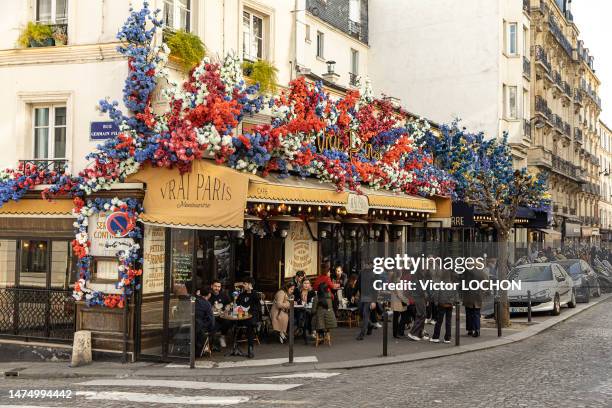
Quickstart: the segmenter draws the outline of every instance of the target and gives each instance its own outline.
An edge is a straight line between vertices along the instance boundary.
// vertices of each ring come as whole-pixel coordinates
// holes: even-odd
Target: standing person
[[[209,287],[200,288],[196,293],[195,313],[196,335],[196,355],[201,355],[204,344],[204,333],[207,332],[211,335],[215,332],[215,321],[212,306],[210,302],[211,292]]]
[[[344,272],[342,266],[337,265],[334,270],[331,276],[332,285],[333,303],[333,308],[336,313],[340,305],[340,298],[345,296],[344,289],[347,283],[348,278]]]
[[[279,333],[279,340],[281,344],[287,339],[287,331],[289,319],[289,310],[290,306],[289,297],[293,295],[295,288],[295,283],[289,282],[275,294],[274,301],[270,313],[271,321],[273,329]]]
[[[214,310],[220,311],[225,310],[227,306],[231,303],[230,299],[226,292],[222,290],[222,285],[220,280],[216,279],[212,281],[211,287],[211,291],[210,302]],[[226,348],[226,339],[225,337],[231,325],[230,321],[218,319],[220,320],[216,323],[216,328],[221,334],[219,337],[219,343],[222,348]]]
[[[358,295],[359,289],[357,285],[358,281],[358,274],[351,274],[349,278],[345,287],[345,291],[344,296],[349,301],[349,306],[354,307],[358,307],[359,304],[358,299]]]
[[[439,343],[442,323],[445,323],[444,343],[449,343],[452,336],[452,328],[451,323],[453,308],[453,306],[457,299],[457,294],[455,290],[451,290],[439,289],[434,292],[434,301],[437,306],[437,317],[433,335],[430,341],[434,343]],[[443,282],[453,282],[452,270],[445,270],[443,271],[437,271],[436,278],[438,283]]]
[[[328,331],[333,328],[337,328],[337,321],[333,310],[332,303],[331,293],[327,291],[326,284],[322,283],[319,287],[319,289],[313,302],[313,307],[312,311],[313,319],[312,324],[313,330],[316,330],[319,335],[329,336]]]
[[[466,329],[469,336],[475,337],[479,337],[480,333],[480,320],[481,316],[480,312],[483,300],[483,291],[480,289],[468,289],[463,292],[463,303],[465,308],[466,320]],[[482,269],[475,269],[466,271],[463,277],[468,283],[470,280],[482,282],[487,279],[486,272]]]
[[[394,339],[404,337],[405,333],[405,329],[408,319],[408,312],[407,307],[409,302],[404,290],[397,289],[391,292],[391,308],[393,312],[393,317],[392,330]],[[401,281],[402,277],[398,274],[399,278],[394,281],[397,283]]]
[[[360,341],[364,339],[365,335],[371,335],[374,325],[371,321],[370,316],[370,312],[376,309],[376,305],[377,295],[373,287],[373,278],[372,265],[369,265],[369,269],[366,265],[359,275],[356,286],[357,290],[356,298],[358,295],[359,301],[359,311],[361,318],[361,328],[359,334],[356,339]]]
[[[322,274],[317,277],[314,282],[313,285],[314,290],[317,291],[321,283],[325,283],[328,291],[331,293],[332,289],[334,288],[334,284],[332,283],[331,276],[331,271],[327,263],[326,265],[323,269]]]
[[[412,274],[410,280],[414,282],[414,290],[409,291],[409,298],[414,304],[415,317],[414,322],[408,336],[409,339],[414,341],[427,340],[430,338],[424,330],[426,315],[426,299],[427,295],[425,290],[422,287],[420,281],[425,282],[427,279],[427,275],[423,270],[419,270],[414,274]]]
[[[247,329],[248,353],[248,358],[254,358],[254,346],[255,330],[260,319],[260,308],[261,306],[259,297],[256,292],[253,291],[254,286],[254,282],[251,277],[247,277],[243,283],[243,290],[236,300],[236,305],[241,306],[246,309],[247,308],[252,317],[249,319],[241,322]]]

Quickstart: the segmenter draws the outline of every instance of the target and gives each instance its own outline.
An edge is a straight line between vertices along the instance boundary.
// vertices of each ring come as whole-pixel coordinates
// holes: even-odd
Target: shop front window
[[[48,243],[47,241],[31,240],[21,240],[21,264],[19,280],[20,286],[46,287],[46,282],[47,272],[49,264]]]
[[[15,277],[17,255],[16,257],[17,240],[2,239],[0,242],[0,288],[8,288],[16,286],[16,275]]]

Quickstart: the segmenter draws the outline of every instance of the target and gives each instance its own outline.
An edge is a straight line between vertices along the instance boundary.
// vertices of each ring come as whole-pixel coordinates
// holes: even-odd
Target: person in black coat
[[[200,355],[204,344],[205,332],[208,332],[211,336],[214,332],[215,324],[213,310],[211,303],[209,301],[211,294],[210,288],[206,287],[196,291],[195,315],[196,331],[196,355]]]
[[[241,326],[245,326],[247,330],[248,352],[248,358],[254,358],[254,346],[255,330],[257,326],[257,323],[260,319],[260,310],[261,306],[259,297],[256,292],[253,291],[254,282],[252,278],[245,278],[244,283],[243,290],[238,297],[235,304],[244,308],[248,308],[248,312],[252,317],[239,323]]]

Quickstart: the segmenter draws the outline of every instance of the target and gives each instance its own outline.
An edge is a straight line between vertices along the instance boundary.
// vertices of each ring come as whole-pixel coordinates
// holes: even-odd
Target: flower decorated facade
[[[89,253],[88,216],[98,212],[125,212],[135,220],[142,211],[136,200],[87,200],[86,196],[112,187],[138,171],[143,164],[189,172],[194,159],[214,158],[219,165],[226,165],[238,170],[265,175],[272,172],[310,177],[334,184],[339,191],[346,189],[359,192],[361,186],[408,194],[449,196],[456,183],[448,173],[434,166],[433,158],[422,141],[431,134],[427,122],[410,120],[406,114],[386,101],[374,99],[366,80],[360,90],[349,91],[343,98],[332,99],[320,83],[310,83],[299,77],[280,96],[266,97],[259,94],[257,85],[248,86],[242,75],[241,61],[231,54],[219,62],[206,58],[190,72],[188,80],[180,85],[173,84],[165,91],[170,98],[166,113],[156,115],[151,108],[151,97],[159,78],[166,77],[167,46],[154,46],[161,23],[145,2],[142,10],[133,11],[116,37],[124,44],[117,51],[127,58],[128,73],[123,90],[123,101],[130,113],[121,112],[118,102],[100,101],[100,108],[120,127],[120,135],[103,143],[86,158],[92,163],[77,175],[22,169],[0,173],[0,204],[22,198],[27,191],[39,184],[50,185],[43,191],[43,197],[71,196],[75,201],[75,238],[73,248],[79,259],[80,278],[75,284],[75,298],[84,299],[91,305],[121,307],[134,289],[136,278],[141,272],[140,248],[135,244],[129,252],[118,253],[121,295],[107,295],[88,289],[92,258]],[[236,131],[244,117],[262,111],[271,115],[271,123],[242,133]],[[131,233],[138,238],[141,230],[136,226]]]

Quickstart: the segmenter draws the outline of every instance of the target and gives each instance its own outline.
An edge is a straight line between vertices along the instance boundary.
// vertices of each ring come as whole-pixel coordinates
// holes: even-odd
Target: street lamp
[[[336,62],[332,60],[328,60],[327,62],[326,60],[327,68],[327,73],[330,74],[334,74],[335,72],[335,66]]]

